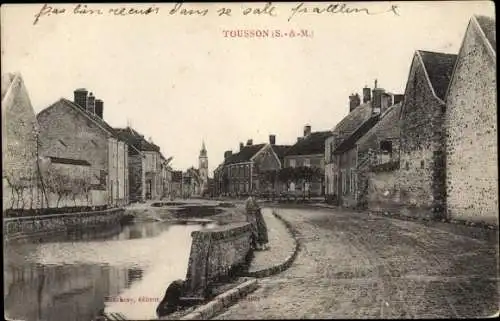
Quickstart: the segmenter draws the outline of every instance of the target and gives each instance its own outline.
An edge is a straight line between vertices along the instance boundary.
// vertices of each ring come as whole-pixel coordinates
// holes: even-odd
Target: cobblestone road
[[[495,231],[485,231],[473,228],[462,228],[447,224],[413,222],[344,211],[321,209],[281,209],[277,211],[299,229],[302,248],[294,264],[285,272],[259,281],[262,287],[215,319],[331,318],[425,318],[472,317],[489,316],[499,311],[498,264],[498,238]]]

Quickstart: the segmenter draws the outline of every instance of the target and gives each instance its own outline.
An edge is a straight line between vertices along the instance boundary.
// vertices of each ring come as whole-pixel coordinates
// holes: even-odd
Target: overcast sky
[[[473,1],[435,2],[347,3],[352,7],[365,7],[374,12],[383,12],[397,3],[399,16],[389,13],[368,16],[364,14],[297,14],[289,21],[290,10],[300,3],[274,3],[276,16],[242,16],[241,10],[250,6],[243,4],[185,4],[183,8],[209,8],[207,16],[185,16],[168,14],[174,4],[154,5],[160,12],[146,16],[114,16],[107,14],[83,17],[71,14],[75,5],[55,5],[66,10],[63,14],[41,17],[37,24],[33,25],[34,15],[40,11],[42,5],[16,5],[2,6],[1,26],[2,72],[18,71],[22,74],[36,112],[40,111],[61,97],[72,99],[74,88],[84,87],[104,101],[104,119],[114,127],[126,126],[129,119],[134,128],[153,140],[167,157],[174,156],[173,167],[181,170],[198,163],[199,151],[204,138],[208,152],[210,173],[222,160],[224,150],[238,151],[239,142],[252,138],[255,143],[268,142],[268,134],[276,134],[277,144],[293,144],[302,133],[304,124],[310,124],[313,131],[331,129],[348,113],[348,95],[367,85],[372,86],[376,77],[380,86],[391,92],[403,93],[413,53],[418,49],[451,53],[457,53],[471,14],[494,16],[494,3]],[[313,32],[313,38],[225,38],[222,30],[265,29],[286,31],[305,29]],[[232,17],[217,17],[216,10],[221,7],[230,7],[233,13]],[[88,4],[89,8],[102,8],[107,13],[111,5]],[[323,8],[329,3],[318,3]],[[138,7],[128,3],[125,7]],[[251,7],[263,7],[262,3]]]

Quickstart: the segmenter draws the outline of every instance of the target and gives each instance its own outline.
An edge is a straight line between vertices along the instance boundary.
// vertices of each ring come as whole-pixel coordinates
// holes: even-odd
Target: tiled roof
[[[118,136],[132,146],[137,149],[141,151],[155,151],[159,152],[160,150],[159,146],[156,145],[149,142],[139,133],[135,130],[130,127],[125,128],[116,128],[114,129]]]
[[[86,160],[72,159],[65,158],[53,157],[49,156],[50,159],[52,163],[65,164],[75,165],[86,166],[91,166],[91,164],[87,161]]]
[[[494,18],[483,16],[476,15],[475,17],[479,25],[483,31],[486,37],[495,51],[496,53],[496,22]]]
[[[357,143],[359,151],[366,151],[370,148],[376,148],[380,140],[391,138],[400,138],[400,133],[399,118],[401,110],[401,103],[392,106],[382,115],[380,121],[373,126],[368,132],[359,139]]]
[[[378,122],[380,115],[378,114],[367,120],[362,124],[347,138],[340,143],[334,150],[334,154],[340,154],[351,149],[361,137],[365,134]]]
[[[326,138],[332,135],[332,131],[319,131],[317,132],[313,132],[308,136],[299,141],[295,144],[286,152],[285,156],[302,155],[307,155],[322,154],[324,153],[325,143]]]
[[[281,161],[283,160],[287,152],[292,146],[290,145],[271,145],[273,150]]]
[[[372,107],[371,102],[367,102],[357,107],[351,112],[344,117],[335,127],[333,131],[333,135],[335,135],[339,144],[345,139],[351,135],[357,128],[372,116]]]
[[[436,94],[439,98],[444,100],[447,88],[450,81],[457,56],[456,54],[450,54],[434,52],[419,50],[420,55],[424,64],[425,69],[429,77],[432,86]]]
[[[224,164],[234,164],[244,162],[248,162],[259,150],[263,148],[266,144],[255,144],[257,145],[244,146],[240,152],[230,155],[224,162]]]

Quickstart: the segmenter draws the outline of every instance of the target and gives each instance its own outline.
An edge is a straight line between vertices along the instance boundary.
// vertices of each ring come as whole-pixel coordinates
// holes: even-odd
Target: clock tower
[[[202,143],[202,147],[200,151],[199,160],[199,171],[202,181],[202,190],[204,190],[209,187],[208,186],[208,160],[207,153],[204,141]]]

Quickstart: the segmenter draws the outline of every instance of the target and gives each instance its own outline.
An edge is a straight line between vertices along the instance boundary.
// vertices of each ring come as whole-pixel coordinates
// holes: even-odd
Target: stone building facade
[[[39,188],[39,174],[37,164],[38,155],[37,150],[37,144],[38,126],[28,93],[20,74],[3,74],[2,79],[2,164],[3,198],[3,210],[10,208],[39,208],[44,205]]]
[[[400,142],[400,163],[399,177],[397,181],[402,206],[401,211],[403,215],[410,215],[441,216],[445,207],[445,178],[443,122],[445,109],[444,97],[448,86],[457,55],[417,50],[413,57],[407,82],[400,118],[401,133]]]
[[[330,131],[324,131],[312,132],[310,124],[304,126],[303,136],[297,138],[297,142],[289,148],[284,157],[284,166],[293,168],[296,167],[309,167],[318,169],[321,173],[321,177],[313,180],[310,182],[302,182],[296,181],[290,182],[289,187],[290,192],[298,194],[302,194],[305,192],[311,196],[324,196],[324,183],[323,178],[325,170],[325,159],[324,155],[325,151],[325,141],[333,133]],[[309,186],[309,191],[304,190],[308,188],[305,186]]]
[[[40,129],[40,154],[44,156],[86,161],[91,164],[91,193],[92,205],[122,206],[128,203],[129,199],[128,190],[128,144],[122,140],[118,138],[112,127],[103,120],[100,115],[95,113],[95,97],[82,88],[74,91],[75,96],[73,102],[63,98],[38,113],[37,118]],[[81,105],[74,103],[78,101]]]
[[[498,225],[498,145],[496,58],[496,42],[495,19],[482,16],[473,16],[470,21],[465,33],[446,98],[445,126],[446,130],[446,152],[447,213],[449,218],[484,222]]]

